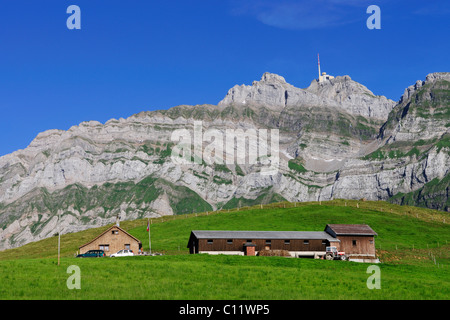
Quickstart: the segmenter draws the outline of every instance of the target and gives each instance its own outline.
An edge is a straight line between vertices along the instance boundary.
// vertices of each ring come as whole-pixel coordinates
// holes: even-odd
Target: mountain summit
[[[375,96],[371,91],[361,84],[354,81],[348,76],[341,76],[320,82],[317,80],[313,80],[308,88],[304,89],[297,88],[286,82],[282,76],[266,72],[263,75],[260,81],[254,81],[251,86],[245,85],[235,86],[229,90],[226,96],[219,104],[219,106],[234,105],[243,105],[264,106],[276,111],[281,111],[287,107],[299,106],[314,107],[334,107],[339,108],[353,115],[360,115],[366,117],[386,120],[389,113],[395,105],[394,101],[390,100],[383,96]]]

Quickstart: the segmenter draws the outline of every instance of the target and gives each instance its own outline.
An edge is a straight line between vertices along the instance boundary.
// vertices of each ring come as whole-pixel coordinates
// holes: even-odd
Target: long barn
[[[352,260],[359,261],[367,261],[375,259],[375,243],[374,238],[377,234],[367,225],[352,225],[328,224],[324,231],[225,231],[197,230],[191,231],[188,246],[191,254],[201,253],[216,254],[255,255],[262,250],[287,250],[292,257],[324,257],[327,247],[335,247],[339,251],[344,251],[347,256]]]

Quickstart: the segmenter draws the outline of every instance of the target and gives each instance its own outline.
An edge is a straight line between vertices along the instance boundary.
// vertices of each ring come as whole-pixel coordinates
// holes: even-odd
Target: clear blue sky
[[[317,52],[321,57],[322,71],[335,75],[348,75],[374,92],[397,101],[405,88],[432,72],[450,71],[450,1],[446,0],[372,0],[314,0],[310,1],[240,0],[176,0],[158,1],[148,0],[120,1],[80,0],[10,1],[2,0],[0,4],[0,156],[27,147],[38,133],[50,129],[67,129],[83,121],[96,120],[103,123],[112,118],[125,118],[140,111],[164,109],[182,104],[217,104],[234,84],[250,84],[266,71],[282,75],[291,84],[305,89],[317,75]],[[366,26],[367,8],[371,3],[381,7],[381,30],[369,30]],[[66,8],[73,3],[81,8],[81,30],[68,30]]]

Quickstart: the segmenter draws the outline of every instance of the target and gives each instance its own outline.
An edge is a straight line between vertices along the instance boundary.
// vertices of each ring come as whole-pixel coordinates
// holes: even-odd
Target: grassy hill
[[[450,295],[449,244],[450,229],[448,213],[420,208],[395,205],[383,202],[336,200],[322,203],[281,203],[230,210],[151,219],[152,251],[165,253],[164,256],[111,259],[77,259],[73,257],[80,245],[86,243],[108,227],[98,228],[61,236],[61,266],[57,266],[57,236],[18,248],[0,252],[0,299],[197,299],[448,299]],[[381,260],[382,290],[369,290],[366,286],[368,264],[348,262],[264,257],[188,255],[186,247],[190,231],[197,229],[224,230],[301,230],[308,231],[323,230],[328,223],[367,223],[379,234],[375,241],[377,253]],[[144,249],[148,251],[147,219],[122,222],[120,226],[143,241]],[[78,265],[82,271],[82,290],[68,290],[66,286],[67,275],[66,268],[70,265]]]

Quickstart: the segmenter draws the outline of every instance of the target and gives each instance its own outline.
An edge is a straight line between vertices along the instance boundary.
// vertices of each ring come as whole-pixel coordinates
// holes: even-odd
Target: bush
[[[303,167],[304,166],[300,163],[295,162],[297,161],[291,159],[290,161],[289,159],[288,165],[289,169],[296,171],[300,173],[303,173],[308,171]]]

